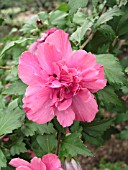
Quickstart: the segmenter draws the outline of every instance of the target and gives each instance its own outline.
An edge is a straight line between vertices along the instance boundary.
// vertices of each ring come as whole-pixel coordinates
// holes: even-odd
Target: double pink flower
[[[32,159],[30,163],[24,160],[19,158],[15,158],[11,160],[9,164],[14,167],[17,169],[15,170],[64,170],[61,167],[61,163],[58,157],[54,154],[48,154],[44,156],[43,155],[42,159],[35,157]]]
[[[42,124],[46,123],[50,121],[56,116],[58,121],[63,127],[70,126],[74,120],[90,122],[94,119],[98,110],[98,106],[96,101],[92,93],[96,92],[102,89],[106,86],[106,80],[104,77],[104,70],[102,66],[96,62],[96,57],[91,53],[87,53],[86,51],[82,50],[75,51],[73,52],[68,38],[68,34],[62,30],[58,30],[54,29],[53,31],[47,31],[41,39],[37,40],[37,42],[28,49],[31,51],[24,52],[21,57],[19,61],[18,72],[21,80],[28,85],[23,102],[23,108],[27,115],[28,119],[38,123]]]

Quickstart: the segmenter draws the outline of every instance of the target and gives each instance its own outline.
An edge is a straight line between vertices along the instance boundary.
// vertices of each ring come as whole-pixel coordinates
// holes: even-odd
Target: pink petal
[[[81,121],[91,122],[95,117],[97,112],[98,112],[98,106],[95,99],[94,100],[94,96],[87,90],[86,90],[79,92],[78,95],[74,96],[73,99],[72,108],[75,113],[75,119]]]
[[[54,115],[54,111],[52,107],[50,107],[52,102],[50,98],[51,93],[51,89],[47,88],[48,87],[43,88],[37,87],[39,86],[35,86],[33,87],[30,86],[27,88],[26,95],[23,100],[24,105],[23,106],[24,109],[27,115],[28,119],[38,123],[41,124],[43,124],[53,119]]]
[[[54,72],[54,70],[53,63],[58,61],[61,60],[62,56],[62,53],[60,51],[59,52],[55,46],[49,43],[42,43],[44,44],[40,44],[38,47],[37,53],[38,59],[42,67],[47,73],[52,75]]]
[[[15,169],[18,170],[34,170],[30,168],[25,166],[21,166]]]
[[[49,35],[49,36],[46,40],[46,42],[50,43],[56,46],[56,48],[57,48],[62,52],[63,58],[66,58],[72,54],[72,51],[70,43],[68,38],[68,34],[66,33],[62,30],[58,30],[53,33],[54,34]]]
[[[66,110],[60,111],[56,110],[55,113],[55,114],[57,117],[58,122],[64,127],[66,127],[72,125],[75,118],[75,114],[71,108],[72,107],[67,108]]]
[[[52,154],[48,154],[42,157],[43,164],[44,163],[46,165],[46,169],[49,170],[61,170],[61,163],[58,157],[56,156],[58,155]]]
[[[39,43],[38,42],[34,42],[34,43],[30,45],[29,50],[31,53],[36,54],[36,51]]]
[[[18,70],[18,74],[21,80],[25,83],[29,85],[35,83],[39,82],[36,80],[40,78],[40,82],[42,79],[42,73],[41,75],[42,69],[41,71],[40,65],[36,56],[29,52],[24,52],[20,58],[19,63]]]
[[[66,62],[68,66],[72,68],[73,67],[74,67],[82,71],[82,70],[93,67],[96,65],[96,58],[93,54],[89,53],[85,52],[87,51],[81,50],[79,50],[75,52],[74,51],[73,55],[68,58]]]
[[[26,161],[22,159],[18,158],[16,158],[12,159],[9,163],[10,165],[16,167],[16,168],[20,166],[26,166],[30,167],[30,164]]]
[[[58,108],[59,111],[61,111],[65,110],[70,106],[72,102],[72,98],[70,99],[68,99],[63,102],[60,102],[57,108]]]
[[[35,157],[31,160],[31,164],[32,170],[46,170],[46,166],[45,165],[40,158]]]

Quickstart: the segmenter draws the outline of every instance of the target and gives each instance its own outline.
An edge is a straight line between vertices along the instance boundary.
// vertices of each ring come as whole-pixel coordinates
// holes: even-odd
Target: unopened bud
[[[65,161],[64,166],[64,170],[82,170],[82,168],[80,164],[78,163],[80,162],[77,162],[72,158],[70,162]]]

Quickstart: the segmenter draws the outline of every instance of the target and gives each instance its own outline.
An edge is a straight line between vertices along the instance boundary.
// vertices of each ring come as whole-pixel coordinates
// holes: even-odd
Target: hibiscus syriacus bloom
[[[23,108],[27,115],[28,119],[38,123],[43,124],[51,120],[56,116],[58,121],[63,127],[70,126],[74,120],[90,122],[94,119],[98,111],[98,107],[95,99],[92,93],[104,88],[106,85],[106,80],[104,77],[104,70],[102,66],[96,62],[96,57],[92,53],[88,53],[84,50],[80,50],[73,52],[68,38],[68,34],[61,30],[57,30],[46,38],[45,42],[39,45],[36,54],[29,52],[24,52],[21,57],[19,61],[18,74],[22,81],[28,85],[23,102]]]
[[[54,154],[48,154],[44,156],[43,155],[42,159],[35,157],[32,159],[30,163],[24,160],[19,158],[15,158],[10,161],[9,164],[14,167],[17,169],[15,170],[64,170],[61,167],[61,163],[58,157]]]

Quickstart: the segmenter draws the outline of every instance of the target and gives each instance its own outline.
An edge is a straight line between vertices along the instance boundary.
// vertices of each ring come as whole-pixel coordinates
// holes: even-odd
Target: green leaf
[[[37,138],[36,139],[39,145],[42,149],[43,150],[43,154],[50,153],[52,153],[56,147],[57,146],[57,142],[56,135],[45,135],[41,136],[37,136]]]
[[[18,110],[17,108],[15,111],[5,110],[0,110],[0,136],[4,134],[12,133],[13,130],[18,128],[20,127],[22,123],[20,119],[23,114],[20,113],[22,112],[17,112],[21,109]]]
[[[111,86],[107,86],[102,90],[101,90],[98,92],[97,93],[98,99],[104,103],[104,105],[108,105],[109,104],[121,106],[121,101],[118,97],[116,93],[112,87]]]
[[[20,139],[16,141],[14,145],[11,146],[10,151],[10,152],[12,156],[16,155],[20,155],[20,153],[25,153],[27,150],[25,146],[26,144],[21,140],[23,139]]]
[[[73,41],[75,41],[79,43],[82,41],[80,40],[84,40],[83,39],[85,35],[85,34],[93,24],[93,22],[87,19],[86,19],[82,26],[77,28],[77,30],[71,35],[70,39]]]
[[[68,5],[63,3],[64,4],[62,4],[55,10],[59,10],[64,12],[68,12]]]
[[[79,8],[85,8],[88,2],[88,0],[69,0],[69,4],[68,2],[69,7],[69,11],[71,15],[75,13]]]
[[[105,23],[110,20],[113,19],[114,16],[119,16],[123,14],[121,10],[119,8],[115,7],[115,8],[110,9],[106,12],[101,15],[98,20],[96,24],[96,27],[98,27],[102,24]]]
[[[0,150],[0,170],[2,167],[6,167],[7,165],[7,161],[5,156],[1,149]]]
[[[73,22],[74,23],[81,25],[83,24],[86,19],[86,17],[84,13],[78,11],[75,15],[74,13]]]
[[[91,123],[84,123],[83,126],[83,136],[85,140],[85,141],[89,142],[92,145],[100,146],[103,142],[103,138],[102,136],[106,130],[110,127],[113,122],[112,118],[107,120],[94,121]]]
[[[43,22],[48,18],[48,14],[45,12],[43,11],[38,13],[39,19]]]
[[[27,85],[26,86],[23,82],[22,84],[22,81],[18,80],[16,81],[15,82],[11,84],[11,86],[4,91],[3,94],[14,95],[24,95],[25,91],[26,91]]]
[[[32,32],[32,31],[37,29],[36,23],[38,19],[38,16],[36,15],[34,16],[28,20],[22,28],[21,30],[23,33],[27,33],[27,34]]]
[[[76,132],[74,133],[73,133],[65,137],[62,141],[61,147],[60,154],[61,155],[66,157],[70,155],[71,156],[73,157],[78,155],[79,154],[85,154],[89,156],[92,156],[93,155],[88,148],[84,145],[82,140],[80,139],[81,137],[81,133]]]
[[[0,18],[0,24],[1,26],[4,21],[4,19],[2,18]]]
[[[118,59],[111,54],[100,54],[102,55],[97,55],[96,58],[98,63],[104,66],[105,71],[105,75],[109,83],[112,84],[123,85],[124,82],[125,84],[126,79],[125,81],[125,77],[121,66]]]
[[[128,111],[125,113],[118,113],[116,117],[116,122],[115,120],[116,124],[120,124],[120,123],[128,120]]]
[[[50,16],[49,20],[52,25],[65,25],[67,21],[66,18],[68,15],[68,13],[58,10],[54,11],[50,14]]]
[[[9,42],[3,49],[0,54],[0,57],[4,56],[2,55],[4,54],[13,47],[26,41],[28,39],[26,38],[21,38],[21,39],[14,41]]]
[[[117,136],[121,139],[123,139],[127,140],[128,138],[128,124],[125,128],[125,130],[121,131],[121,133]]]
[[[24,123],[24,126],[23,124],[21,131],[22,129],[22,131],[25,136],[31,136],[35,135],[35,133],[42,135],[45,133],[47,134],[51,134],[55,133],[55,131],[53,127],[52,123],[46,124],[41,124],[43,125],[35,123],[31,121],[27,121],[28,122]]]

